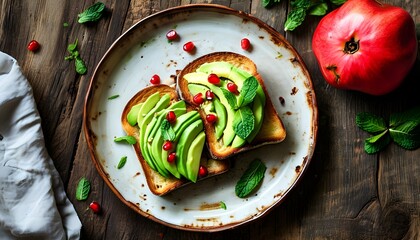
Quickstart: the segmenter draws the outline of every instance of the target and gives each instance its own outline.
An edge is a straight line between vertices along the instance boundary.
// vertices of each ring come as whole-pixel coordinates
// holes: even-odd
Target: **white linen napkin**
[[[22,73],[15,59],[4,53],[0,52],[0,239],[80,239],[81,223],[73,206],[66,195],[61,178],[45,148],[40,119],[29,83]]]

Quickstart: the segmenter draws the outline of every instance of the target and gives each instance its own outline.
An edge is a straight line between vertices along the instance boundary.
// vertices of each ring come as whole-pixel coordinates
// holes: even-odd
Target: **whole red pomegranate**
[[[338,88],[358,91],[373,95],[382,95],[391,92],[400,85],[414,64],[417,52],[417,42],[414,21],[407,11],[401,8],[373,0],[350,0],[327,15],[321,20],[314,33],[312,43],[312,47],[323,76],[329,84]]]

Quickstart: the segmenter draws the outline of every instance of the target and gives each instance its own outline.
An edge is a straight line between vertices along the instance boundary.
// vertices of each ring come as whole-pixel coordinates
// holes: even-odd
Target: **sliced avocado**
[[[228,78],[229,75],[233,66],[233,65],[227,62],[212,62],[208,63],[205,63],[200,66],[196,71],[199,72],[206,73],[206,75],[211,74],[209,73],[214,73],[220,77]]]
[[[176,163],[176,162],[171,163],[167,161],[168,156],[170,152],[168,151],[163,150],[161,156],[162,161],[165,168],[174,176],[179,179],[181,178],[181,176],[177,168]]]
[[[151,168],[157,171],[156,166],[154,165],[146,146],[147,140],[146,130],[147,130],[149,124],[152,120],[156,112],[168,107],[170,102],[170,98],[169,94],[166,94],[161,97],[158,95],[159,99],[158,101],[142,119],[141,122],[138,122],[140,129],[139,135],[140,143],[140,148],[143,156],[145,160],[149,165]],[[152,95],[144,102],[147,102]],[[142,110],[144,106],[145,105],[143,105]],[[140,116],[140,111],[139,114]]]
[[[181,135],[186,128],[194,122],[200,119],[201,119],[200,114],[196,111],[190,111],[185,114],[181,115],[178,119],[173,128],[175,132],[176,137],[175,138],[175,142],[178,142]]]
[[[137,123],[138,112],[139,112],[143,104],[144,103],[140,103],[131,107],[131,108],[128,114],[127,115],[127,121],[131,126],[135,126]]]
[[[217,116],[217,120],[215,124],[215,134],[217,141],[223,135],[223,131],[225,130],[227,122],[227,114],[225,106],[222,104],[218,98],[214,98],[213,100],[214,104],[214,108]]]
[[[162,148],[164,141],[161,134],[161,131],[157,131],[156,135],[155,135],[151,144],[147,143],[147,146],[151,154],[150,155],[156,166],[159,173],[163,176],[167,178],[171,177],[170,176],[170,173],[165,167],[161,158],[162,156],[162,151],[166,151],[162,149]]]
[[[236,148],[242,147],[246,142],[247,141],[243,139],[237,135],[236,135],[233,141],[232,140],[232,144],[231,147]]]
[[[205,134],[202,130],[196,137],[191,144],[190,148],[188,149],[186,166],[186,170],[188,177],[188,179],[192,181],[192,182],[196,182],[197,180],[198,173],[203,149],[205,141]]]
[[[194,84],[188,84],[188,89],[192,96],[193,94],[193,96],[199,93],[202,93],[204,97],[206,91],[210,89],[209,88],[202,85]]]
[[[179,173],[188,179],[188,175],[186,170],[187,154],[192,142],[203,129],[203,123],[201,119],[200,119],[198,120],[197,120],[186,128],[182,133],[180,137],[176,147],[177,159],[176,163]]]
[[[159,101],[161,98],[159,92],[156,92],[148,97],[144,103],[143,101],[143,104],[138,113],[137,119],[137,123],[140,125],[145,116],[152,110]]]
[[[246,140],[250,143],[253,140],[260,130],[263,122],[264,114],[264,108],[265,104],[261,100],[259,95],[256,95],[253,103],[252,109],[254,116],[254,128],[253,130]]]
[[[185,81],[186,80],[190,83],[200,84],[205,86],[209,88],[220,100],[221,103],[225,106],[226,106],[227,118],[227,122],[226,127],[223,134],[223,144],[226,146],[230,145],[233,140],[235,136],[235,134],[233,128],[233,121],[235,112],[233,108],[231,108],[228,102],[221,89],[217,86],[212,84],[207,81],[207,75],[206,73],[198,72],[192,72],[194,73],[189,73],[185,75],[184,74]]]

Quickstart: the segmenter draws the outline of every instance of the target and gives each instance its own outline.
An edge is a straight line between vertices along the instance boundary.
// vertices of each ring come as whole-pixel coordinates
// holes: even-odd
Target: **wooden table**
[[[363,151],[363,141],[368,135],[355,126],[355,117],[358,112],[367,111],[386,117],[391,113],[420,105],[418,85],[415,81],[420,79],[420,58],[402,86],[394,92],[385,96],[375,97],[355,92],[338,90],[327,85],[321,75],[311,48],[312,35],[321,17],[309,17],[302,26],[292,32],[283,32],[283,26],[288,9],[288,1],[284,1],[270,9],[263,8],[260,0],[228,1],[198,1],[172,0],[168,1],[134,0],[104,1],[107,7],[107,15],[96,24],[81,25],[77,23],[77,15],[95,1],[70,1],[42,0],[22,1],[0,0],[0,50],[15,57],[32,85],[42,122],[47,148],[64,182],[69,197],[73,203],[83,224],[82,239],[391,239],[420,239],[420,150],[408,151],[392,144],[379,154],[369,155]],[[82,111],[89,82],[95,67],[105,52],[116,39],[133,24],[152,13],[174,6],[204,2],[222,4],[254,15],[284,34],[302,56],[312,76],[319,109],[319,129],[317,146],[310,166],[302,180],[285,201],[265,216],[238,228],[212,234],[181,231],[163,226],[137,214],[121,202],[104,182],[92,163],[82,129]],[[92,182],[92,191],[87,201],[97,200],[106,211],[105,215],[97,215],[87,210],[87,203],[77,201],[74,194],[77,182],[83,175]],[[63,59],[68,55],[66,48],[75,38],[79,39],[79,50],[88,67],[87,75],[76,75],[73,64]],[[420,9],[418,0],[387,0],[386,2],[403,7],[420,23]],[[36,53],[29,52],[26,47],[30,39],[36,39],[43,47]]]

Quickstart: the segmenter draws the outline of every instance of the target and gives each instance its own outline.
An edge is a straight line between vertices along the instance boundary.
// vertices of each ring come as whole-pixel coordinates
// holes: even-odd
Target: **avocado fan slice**
[[[200,163],[203,149],[205,141],[205,135],[204,131],[201,131],[196,137],[191,144],[190,148],[188,149],[186,166],[186,170],[188,177],[188,179],[192,181],[192,182],[196,182],[197,180]]]

